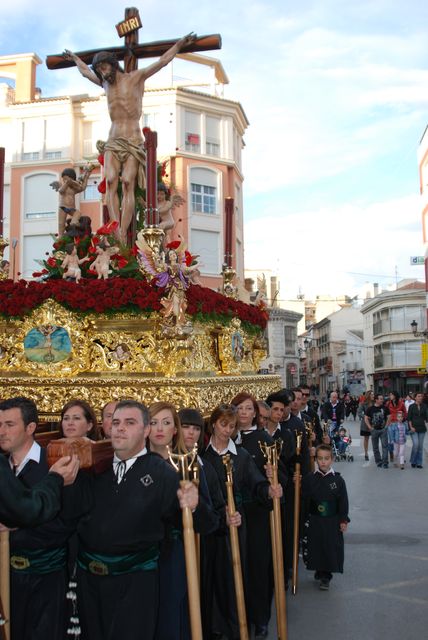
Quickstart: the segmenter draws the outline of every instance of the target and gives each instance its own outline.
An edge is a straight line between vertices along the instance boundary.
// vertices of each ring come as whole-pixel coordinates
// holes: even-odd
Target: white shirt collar
[[[268,428],[263,429],[272,437],[274,436],[274,435],[278,430],[281,431],[281,428],[280,423],[278,423],[272,433],[270,432]]]
[[[239,445],[243,444],[242,443],[242,434],[248,434],[258,429],[257,425],[253,425],[250,427],[245,429],[239,430],[235,439],[235,443]]]
[[[116,475],[118,466],[121,462],[125,462],[125,470],[122,477],[119,481],[120,482],[123,477],[132,466],[136,462],[137,458],[147,454],[147,448],[144,446],[143,450],[138,453],[134,456],[130,458],[123,461],[115,454],[113,460],[113,469]]]
[[[29,460],[32,460],[38,464],[40,463],[41,449],[40,445],[34,441],[32,445],[24,458],[21,463],[17,466],[15,471],[15,475],[19,475]],[[9,464],[13,470],[13,466],[12,456],[9,456]]]
[[[335,471],[334,471],[333,467],[330,467],[329,471],[328,471],[325,473],[323,473],[317,466],[317,470],[316,468],[315,473],[318,473],[323,476],[331,475],[335,475]]]
[[[244,429],[239,430],[239,432],[245,433],[243,434],[249,433],[258,429],[257,425],[253,425],[249,427]]]
[[[228,453],[229,452],[235,455],[237,455],[237,451],[236,446],[232,439],[229,439],[229,441],[227,447],[223,450],[218,450],[213,443],[212,438],[212,436],[210,440],[210,441],[207,447],[207,448],[211,447],[218,455],[224,455]]]

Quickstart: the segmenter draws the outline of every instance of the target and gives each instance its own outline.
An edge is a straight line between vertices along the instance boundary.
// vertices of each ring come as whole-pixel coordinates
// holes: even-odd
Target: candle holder
[[[159,255],[161,251],[165,234],[162,228],[156,227],[145,227],[141,232],[146,242],[155,255]]]
[[[230,267],[225,264],[222,271],[223,281],[223,294],[227,297],[237,299],[238,297],[237,288],[234,284],[234,279],[236,275],[236,271]]]
[[[9,242],[6,240],[0,235],[0,280],[8,279],[9,277],[9,268],[5,269],[3,266],[4,254],[5,249],[9,246]]]

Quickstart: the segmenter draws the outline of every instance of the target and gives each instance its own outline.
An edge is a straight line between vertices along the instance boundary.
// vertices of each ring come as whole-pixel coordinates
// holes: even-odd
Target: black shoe
[[[383,465],[382,465],[384,469],[388,469],[388,463],[383,463]]]
[[[268,626],[266,625],[256,625],[255,628],[255,639],[258,639],[267,638],[268,634]]]
[[[421,465],[416,465],[416,468],[421,469],[424,467]]]
[[[383,464],[382,462],[378,462],[377,465],[378,468],[382,468]]]
[[[314,580],[320,580],[319,570],[318,572],[317,570],[314,574]]]
[[[417,465],[412,463],[411,466],[412,468],[416,468]]]
[[[322,579],[320,582],[319,589],[322,590],[329,590],[329,580],[327,579]]]
[[[369,457],[368,454],[365,454],[365,461],[369,461]]]

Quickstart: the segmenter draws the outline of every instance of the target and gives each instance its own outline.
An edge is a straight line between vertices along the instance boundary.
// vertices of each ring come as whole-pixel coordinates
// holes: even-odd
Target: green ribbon
[[[144,551],[131,554],[113,556],[94,553],[83,549],[79,550],[77,561],[78,565],[84,570],[99,576],[113,575],[113,576],[140,571],[149,571],[157,568],[159,555],[159,550],[157,545],[153,545]]]
[[[337,506],[336,501],[326,501],[316,502],[312,501],[311,503],[310,512],[312,515],[324,517],[331,517],[337,515]]]
[[[66,566],[66,547],[61,547],[54,549],[44,549],[30,550],[26,549],[12,550],[10,558],[10,565],[13,570],[20,573],[33,574],[45,574],[60,570]]]

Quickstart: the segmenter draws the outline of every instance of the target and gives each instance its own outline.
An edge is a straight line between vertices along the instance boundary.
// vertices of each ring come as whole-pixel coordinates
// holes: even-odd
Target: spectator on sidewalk
[[[379,393],[375,395],[374,404],[366,410],[365,419],[366,425],[371,433],[372,445],[375,462],[379,468],[388,468],[388,444],[387,421],[389,413],[388,408],[384,406],[382,394]],[[382,458],[379,449],[379,441],[381,442],[382,450]]]
[[[428,409],[427,405],[423,403],[423,393],[417,393],[415,399],[415,403],[410,405],[408,415],[408,423],[413,444],[410,461],[412,468],[423,468],[423,444],[427,428],[426,426],[428,421]]]

